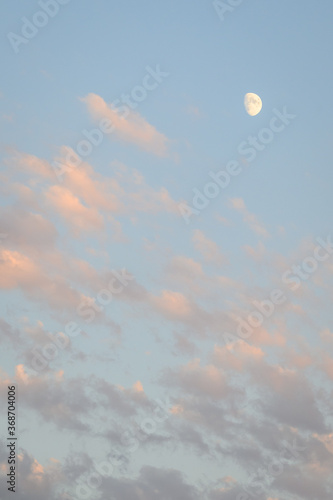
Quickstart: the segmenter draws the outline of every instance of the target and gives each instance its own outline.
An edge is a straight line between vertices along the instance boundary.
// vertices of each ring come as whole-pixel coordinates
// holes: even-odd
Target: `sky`
[[[0,22],[2,75],[0,82],[1,171],[0,232],[0,407],[0,499],[46,500],[331,500],[333,491],[333,332],[331,308],[333,261],[331,152],[333,129],[330,108],[333,75],[329,57],[332,44],[332,2],[241,0],[159,1],[17,0],[3,4]],[[8,492],[7,406],[8,386],[16,386],[16,493]],[[243,100],[247,93],[255,93],[262,99],[262,109],[255,117],[246,113]]]

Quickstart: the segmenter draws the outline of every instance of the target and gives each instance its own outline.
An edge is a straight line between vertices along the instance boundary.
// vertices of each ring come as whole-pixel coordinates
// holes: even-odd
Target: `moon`
[[[251,116],[255,116],[260,113],[260,112],[262,108],[262,103],[261,98],[257,95],[253,93],[247,93],[245,96],[244,101],[244,105],[247,113]]]

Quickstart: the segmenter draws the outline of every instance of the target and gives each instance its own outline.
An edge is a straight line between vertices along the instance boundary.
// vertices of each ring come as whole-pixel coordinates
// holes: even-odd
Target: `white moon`
[[[254,116],[261,112],[262,107],[262,103],[261,98],[257,95],[253,93],[248,93],[245,95],[244,102],[245,108],[247,113],[251,116]]]

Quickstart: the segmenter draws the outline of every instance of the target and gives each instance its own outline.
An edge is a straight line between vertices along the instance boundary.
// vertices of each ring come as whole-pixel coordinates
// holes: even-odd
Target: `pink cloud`
[[[45,195],[46,201],[48,203],[62,216],[67,224],[70,225],[73,231],[74,235],[80,234],[82,232],[90,232],[100,230],[102,230],[104,226],[104,222],[103,218],[96,208],[92,207],[87,207],[82,204],[78,197],[74,196],[71,191],[64,187],[55,185],[51,187]]]
[[[154,154],[158,156],[166,156],[168,140],[166,136],[159,132],[151,125],[138,113],[129,110],[128,117],[120,116],[116,110],[105,102],[101,96],[91,93],[81,100],[87,105],[88,110],[95,121],[104,118],[111,120],[114,128],[111,135],[125,142],[134,144],[146,151]]]
[[[152,303],[163,313],[169,317],[176,319],[184,318],[189,316],[191,312],[191,305],[187,298],[183,294],[176,292],[168,290],[163,290],[162,295],[158,297],[152,297]]]
[[[200,366],[200,359],[196,358],[176,371],[171,373],[167,376],[177,385],[179,385],[189,392],[210,396],[216,398],[220,398],[225,395],[227,386],[224,373],[215,366],[213,365]]]

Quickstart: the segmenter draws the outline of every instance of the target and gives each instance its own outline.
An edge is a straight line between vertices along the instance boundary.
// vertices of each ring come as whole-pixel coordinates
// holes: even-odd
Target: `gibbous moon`
[[[245,95],[244,102],[245,108],[247,113],[251,116],[255,116],[256,115],[261,111],[262,107],[262,103],[261,98],[257,95],[253,93],[248,93]]]

